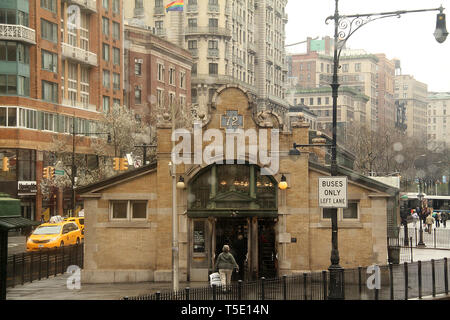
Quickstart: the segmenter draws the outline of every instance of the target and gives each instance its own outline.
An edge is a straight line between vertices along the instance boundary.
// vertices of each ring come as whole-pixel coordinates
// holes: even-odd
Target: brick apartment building
[[[183,108],[191,107],[191,72],[193,61],[190,52],[154,34],[151,29],[138,27],[130,25],[125,25],[125,38],[128,46],[124,51],[125,56],[124,61],[125,71],[125,104],[131,108],[145,121],[155,124],[154,117],[165,109],[169,111],[168,106],[173,102]]]
[[[95,131],[95,123],[113,103],[123,104],[123,95],[122,0],[42,0],[38,1],[20,0],[5,0],[0,2],[0,158],[8,157],[10,161],[10,171],[0,171],[0,192],[5,192],[21,200],[23,217],[38,220],[42,212],[62,214],[64,210],[70,208],[70,191],[65,200],[62,190],[54,194],[51,201],[44,201],[39,189],[42,179],[43,167],[53,165],[49,152],[55,137],[72,142],[71,133],[75,131],[84,134]],[[90,139],[78,137],[75,139],[76,153],[90,153]]]

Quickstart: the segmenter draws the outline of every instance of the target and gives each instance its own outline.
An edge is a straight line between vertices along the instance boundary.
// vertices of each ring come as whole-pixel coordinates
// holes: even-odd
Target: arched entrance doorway
[[[187,213],[189,219],[191,236],[189,240],[190,256],[188,260],[191,280],[202,279],[207,281],[207,275],[214,271],[215,258],[221,251],[224,244],[229,244],[242,272],[233,274],[233,280],[241,279],[246,280],[264,277],[269,278],[277,275],[276,250],[276,236],[275,227],[278,215],[277,192],[277,183],[273,177],[262,175],[259,166],[251,164],[215,164],[201,170],[188,184]]]

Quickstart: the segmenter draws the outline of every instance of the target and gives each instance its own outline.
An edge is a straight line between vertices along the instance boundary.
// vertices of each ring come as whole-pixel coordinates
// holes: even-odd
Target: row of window
[[[114,65],[120,65],[120,56],[121,56],[119,48],[113,47],[112,50],[112,61]],[[103,43],[102,48],[102,57],[104,61],[109,62],[110,60],[110,45]]]
[[[30,96],[30,78],[18,75],[4,75],[0,74],[0,95],[11,95]]]
[[[19,107],[0,107],[0,127],[11,127],[41,130],[50,131],[58,133],[71,133],[72,131],[73,117],[54,113],[52,113]],[[95,121],[79,118],[75,118],[74,129],[75,132],[83,132],[79,135],[86,135],[92,132],[96,132],[97,124]]]
[[[106,0],[102,0],[102,6],[104,10],[109,11],[110,5],[110,1],[112,2],[112,12],[115,14],[119,14],[120,12],[120,0]]]
[[[21,43],[14,42],[8,41],[0,41],[0,61],[19,62],[25,64],[29,64],[30,62],[29,47]]]
[[[109,19],[105,17],[102,17],[102,34],[108,37],[110,34],[110,26]],[[113,21],[112,24],[112,38],[115,40],[120,40],[120,24],[116,22]]]
[[[165,68],[164,64],[158,62],[157,67],[157,80],[163,82],[165,82]],[[176,69],[173,67],[169,67],[168,76],[168,81],[169,85],[177,86],[176,85]],[[187,88],[186,87],[186,72],[184,71],[179,71],[179,87],[183,89]],[[139,75],[138,76],[142,75],[142,63],[140,62],[135,61],[135,75]]]
[[[111,76],[111,72],[110,71],[105,69],[104,71],[103,69],[103,87],[109,89],[111,88],[111,80],[110,82]],[[113,90],[120,90],[120,74],[113,72]]]
[[[29,14],[25,12],[19,10],[11,9],[0,9],[0,24],[20,25],[29,27]]]
[[[317,100],[317,105],[322,105],[322,103],[323,101],[325,102],[324,105],[329,105],[330,103],[330,99],[329,97],[325,97],[324,100],[322,100],[322,97],[318,97]],[[294,105],[295,105],[299,104],[296,102],[300,101],[300,104],[305,104],[305,98],[300,98],[300,100],[299,101],[296,97],[294,100]],[[314,105],[314,98],[309,98],[309,105]]]
[[[139,220],[146,220],[148,216],[147,211],[148,201],[129,201],[124,200],[120,201],[110,201],[110,220],[124,221]],[[359,219],[358,206],[358,202],[354,201],[349,201],[347,208],[342,209],[338,209],[338,220],[355,220]],[[326,220],[331,219],[332,215],[334,209],[330,209],[324,208],[322,211],[322,219]]]

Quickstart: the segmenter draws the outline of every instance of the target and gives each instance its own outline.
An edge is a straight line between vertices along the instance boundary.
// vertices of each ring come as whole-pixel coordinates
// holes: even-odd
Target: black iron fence
[[[411,263],[391,264],[385,266],[347,269],[344,270],[345,300],[399,300],[419,298],[441,294],[448,294],[449,281],[448,276],[448,260],[446,258],[441,260],[421,261]],[[250,282],[244,282],[240,281],[233,283],[228,287],[214,286],[199,288],[186,288],[176,292],[172,291],[158,292],[140,296],[122,298],[126,300],[327,300],[329,277],[328,271],[323,271],[270,279],[262,279]]]
[[[423,226],[421,231],[420,227],[412,228],[408,226],[406,233],[408,241],[405,241],[405,231],[404,227],[399,227],[399,237],[400,243],[406,246],[410,246],[417,247],[421,239],[421,232],[422,234],[422,241],[426,248],[445,249],[450,249],[450,229],[442,228],[434,228],[429,229]]]
[[[17,285],[26,283],[66,273],[68,267],[72,265],[76,265],[83,269],[83,263],[84,255],[83,244],[48,249],[42,249],[38,251],[21,253],[8,256],[7,269],[7,287],[13,287]]]

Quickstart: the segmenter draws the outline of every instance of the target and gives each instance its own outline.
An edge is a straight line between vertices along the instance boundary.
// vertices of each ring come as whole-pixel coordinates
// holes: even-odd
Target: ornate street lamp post
[[[332,144],[331,149],[332,153],[331,166],[331,176],[338,176],[336,140],[337,134],[337,112],[338,90],[340,85],[338,80],[339,58],[347,40],[358,30],[363,26],[370,22],[389,17],[400,17],[404,14],[431,11],[439,11],[437,18],[436,30],[434,34],[437,41],[441,43],[446,40],[448,33],[446,29],[445,16],[443,13],[444,7],[433,9],[409,10],[394,11],[392,12],[372,13],[351,15],[340,15],[338,8],[339,0],[335,0],[335,14],[326,19],[326,24],[333,20],[335,29],[334,38],[334,58],[333,77],[331,85],[332,89],[333,108],[332,135]],[[332,213],[331,217],[332,223],[332,239],[331,264],[329,268],[330,276],[329,294],[328,299],[344,299],[344,289],[343,278],[344,270],[339,264],[338,238],[337,209],[332,209]]]

